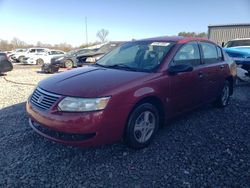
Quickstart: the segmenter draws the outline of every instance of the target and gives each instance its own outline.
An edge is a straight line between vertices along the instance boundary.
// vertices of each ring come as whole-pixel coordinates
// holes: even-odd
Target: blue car
[[[235,39],[227,42],[225,46],[224,47],[224,51],[227,52],[228,55],[233,58],[237,65],[241,65],[242,68],[248,71],[250,71],[250,38],[245,38],[243,39]]]

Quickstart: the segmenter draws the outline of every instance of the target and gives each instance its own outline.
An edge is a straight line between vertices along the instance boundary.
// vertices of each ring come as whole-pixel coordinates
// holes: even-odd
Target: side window
[[[217,46],[218,59],[219,61],[223,61],[223,56],[221,48],[220,48]]]
[[[200,65],[200,54],[198,44],[195,42],[190,42],[181,47],[177,53],[176,54],[171,64],[172,65],[185,64],[189,64],[193,66],[197,66]]]
[[[43,49],[37,49],[37,53],[40,53],[46,51]]]
[[[56,55],[57,53],[57,51],[50,51],[49,55]]]
[[[33,53],[37,52],[36,51],[35,49],[32,49],[28,52]]]
[[[210,43],[201,42],[201,46],[203,53],[204,58],[204,62],[205,64],[209,64],[218,63],[217,47],[214,45]]]

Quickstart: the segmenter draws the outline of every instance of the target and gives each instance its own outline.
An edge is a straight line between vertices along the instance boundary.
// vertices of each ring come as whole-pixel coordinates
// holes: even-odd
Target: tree
[[[180,32],[179,31],[178,36],[189,37],[195,37],[206,38],[207,37],[207,33],[203,32],[202,33],[188,32]]]
[[[13,49],[13,45],[11,44],[6,40],[1,40],[0,38],[0,50],[9,51]]]
[[[102,43],[106,42],[108,34],[109,34],[109,31],[104,29],[102,29],[98,31],[96,35],[100,40]]]
[[[25,47],[27,44],[23,41],[22,41],[19,39],[15,37],[11,40],[11,44],[12,44],[14,48],[18,48]]]

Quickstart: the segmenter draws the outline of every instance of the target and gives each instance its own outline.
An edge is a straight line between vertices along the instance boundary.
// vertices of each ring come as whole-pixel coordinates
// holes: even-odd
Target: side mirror
[[[224,41],[223,43],[222,41],[222,47],[226,46],[225,45]]]
[[[187,64],[182,64],[178,65],[170,66],[168,69],[168,73],[171,75],[175,75],[182,72],[189,72],[193,71],[193,67],[191,65]]]

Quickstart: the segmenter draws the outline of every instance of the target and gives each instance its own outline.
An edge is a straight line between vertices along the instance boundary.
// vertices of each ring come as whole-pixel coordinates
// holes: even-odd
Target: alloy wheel
[[[134,131],[134,136],[137,141],[141,143],[144,143],[148,141],[151,137],[153,133],[156,126],[156,118],[154,114],[152,112],[148,111],[143,111],[138,117],[135,122]]]

